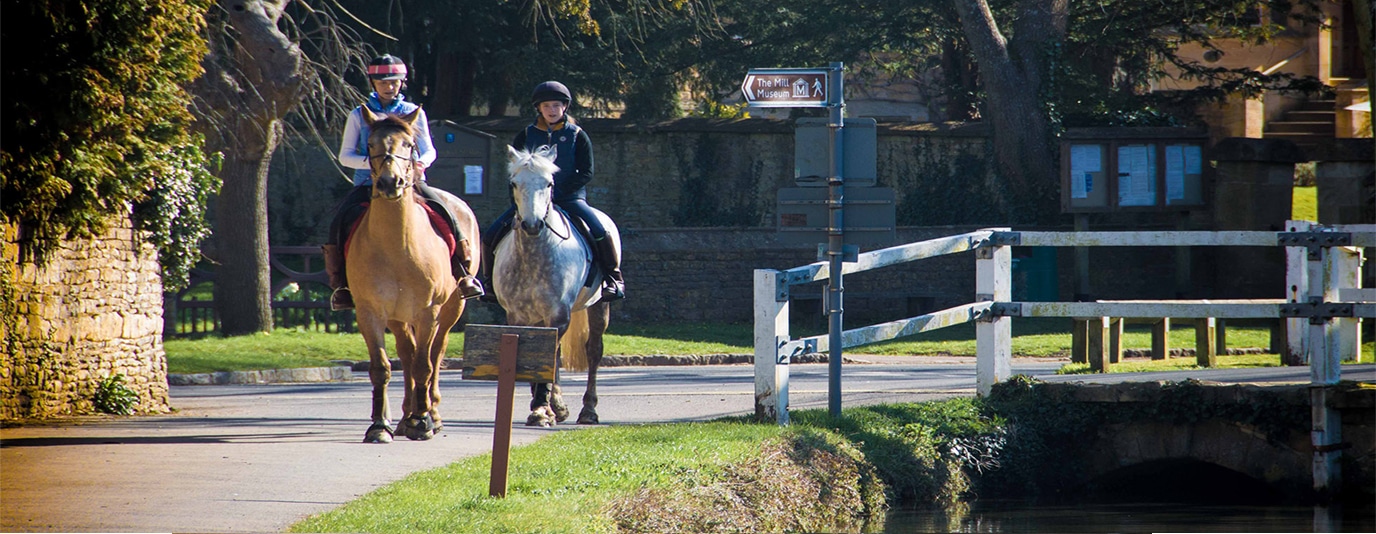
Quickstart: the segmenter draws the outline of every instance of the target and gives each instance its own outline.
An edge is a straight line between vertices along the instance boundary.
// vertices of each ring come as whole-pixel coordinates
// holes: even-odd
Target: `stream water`
[[[942,532],[985,533],[1039,532],[1076,533],[1148,532],[1358,532],[1367,533],[1376,532],[1376,503],[1362,509],[1288,505],[1211,505],[1168,503],[1042,505],[1018,501],[982,501],[973,502],[965,513],[951,513],[928,510],[896,509],[890,511],[883,534]]]

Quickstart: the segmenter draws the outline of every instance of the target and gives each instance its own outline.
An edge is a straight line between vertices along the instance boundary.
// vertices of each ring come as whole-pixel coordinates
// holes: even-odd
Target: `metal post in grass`
[[[513,418],[514,386],[517,381],[554,383],[556,377],[558,334],[557,328],[478,325],[469,325],[465,328],[463,380],[496,380],[498,385],[489,490],[489,496],[501,498],[506,497],[510,455],[510,446]]]

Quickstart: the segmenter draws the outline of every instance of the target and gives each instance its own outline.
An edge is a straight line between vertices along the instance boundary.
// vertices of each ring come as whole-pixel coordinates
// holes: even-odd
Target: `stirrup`
[[[483,297],[486,293],[482,284],[476,277],[471,276],[467,276],[458,280],[458,285],[462,298],[466,300],[469,299]]]
[[[332,311],[340,311],[354,309],[355,307],[350,290],[346,287],[339,287],[334,290],[330,298],[330,306]]]
[[[611,301],[624,299],[625,297],[624,289],[618,284],[614,282],[604,283],[601,292],[601,301]]]

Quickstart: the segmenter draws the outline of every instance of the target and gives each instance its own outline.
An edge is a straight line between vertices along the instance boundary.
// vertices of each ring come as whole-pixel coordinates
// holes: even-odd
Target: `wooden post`
[[[1226,319],[1216,319],[1215,330],[1215,355],[1227,355],[1227,344],[1226,340],[1227,334],[1227,323]]]
[[[556,376],[556,361],[558,345],[558,328],[526,327],[470,324],[465,328],[462,379],[467,380],[497,380],[497,402],[494,423],[492,462],[490,475],[489,496],[504,498],[507,492],[507,482],[509,467],[515,381],[552,382]]]
[[[789,377],[788,356],[779,354],[779,345],[789,339],[789,302],[787,288],[779,285],[781,274],[778,270],[756,269],[754,273],[754,361],[755,383],[755,417],[758,422],[774,421],[781,425],[788,425],[788,383]]]
[[[1152,360],[1166,360],[1169,356],[1169,335],[1171,318],[1165,317],[1154,323],[1152,327],[1152,351],[1151,356]]]
[[[1120,317],[1109,318],[1109,329],[1110,333],[1109,340],[1109,359],[1110,363],[1120,363],[1123,351],[1123,337],[1125,320]]]
[[[498,389],[493,441],[492,463],[490,475],[489,496],[503,498],[507,495],[507,488],[513,415],[514,390],[519,340],[520,336],[516,334],[502,334],[501,339],[498,378]]]
[[[1089,247],[1075,246],[1074,251],[1075,285],[1074,301],[1088,301],[1090,292]],[[1088,214],[1078,213],[1074,215],[1074,232],[1089,232]]]
[[[1279,354],[1283,357],[1286,352],[1287,343],[1285,337],[1285,319],[1278,319],[1274,321],[1268,321],[1269,333],[1269,342],[1268,351],[1275,354]],[[1282,357],[1282,365],[1284,365],[1284,360]]]
[[[1214,340],[1217,318],[1209,317],[1207,318],[1196,318],[1195,323],[1195,345],[1197,366],[1209,368],[1216,366],[1217,362],[1216,346]]]
[[[1088,352],[1089,320],[1076,318],[1072,320],[1072,336],[1071,363],[1088,363]]]
[[[1108,342],[1111,336],[1109,332],[1109,317],[1100,317],[1088,321],[1088,361],[1091,371],[1101,373],[1109,372],[1110,363],[1108,355]]]

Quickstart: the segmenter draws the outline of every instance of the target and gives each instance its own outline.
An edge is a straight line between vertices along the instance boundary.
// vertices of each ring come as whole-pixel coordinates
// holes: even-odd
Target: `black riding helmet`
[[[572,99],[569,89],[563,84],[557,81],[546,81],[536,86],[532,93],[531,100],[531,105],[537,105],[545,101],[562,101],[566,106],[570,104]]]
[[[401,59],[389,54],[385,54],[374,58],[368,64],[367,72],[369,80],[395,80],[399,79],[404,80],[407,76],[407,69],[405,64]]]

